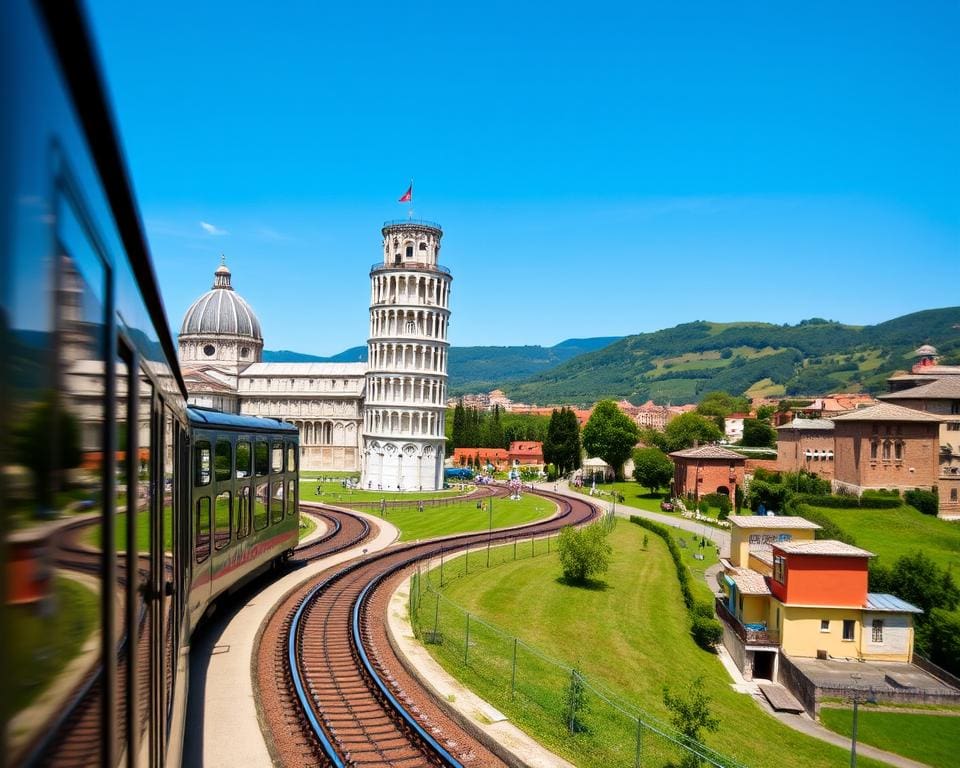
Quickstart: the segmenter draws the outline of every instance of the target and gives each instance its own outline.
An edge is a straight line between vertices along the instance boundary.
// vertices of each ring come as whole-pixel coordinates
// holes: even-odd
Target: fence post
[[[517,654],[518,640],[515,636],[513,643],[512,672],[511,675],[511,698],[515,697],[515,691],[517,660]]]
[[[435,614],[435,618],[434,629],[432,639],[434,644],[438,644],[438,631],[439,609],[440,595],[438,592],[436,596]]]
[[[490,566],[490,550],[491,542],[489,537],[488,536],[487,554],[486,567],[489,568]]]
[[[468,612],[466,615],[466,625],[465,642],[464,659],[464,663],[467,664],[468,662],[468,656],[470,637],[470,615]]]
[[[440,583],[441,589],[443,586],[443,580],[444,572],[443,568],[444,564],[444,558],[443,560],[444,551],[441,546],[440,555]]]
[[[636,745],[635,768],[640,768],[642,757],[642,721],[638,716],[637,723],[637,736]]]

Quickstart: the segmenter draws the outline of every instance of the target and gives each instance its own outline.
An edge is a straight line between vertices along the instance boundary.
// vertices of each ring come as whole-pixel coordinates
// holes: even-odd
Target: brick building
[[[513,466],[531,466],[542,465],[544,462],[542,443],[538,441],[513,441],[507,451],[509,463]]]
[[[744,480],[745,457],[723,447],[709,445],[669,453],[675,464],[674,495],[680,497],[691,496],[698,501],[701,496],[712,493],[721,493],[729,496],[732,502],[737,487],[742,487]]]
[[[834,417],[835,464],[833,485],[835,490],[860,495],[864,490],[897,488],[902,491],[916,488],[933,489],[938,486],[940,449],[939,440],[941,419],[934,415],[888,403],[878,405]]]
[[[478,447],[459,447],[454,449],[452,461],[454,467],[471,466],[478,463],[483,466],[492,465],[498,470],[506,468],[509,464],[509,458],[506,449]]]
[[[834,439],[834,423],[827,419],[796,419],[777,428],[777,457],[776,468],[781,471],[796,472],[802,469],[823,478],[832,480],[834,475],[835,450]]]

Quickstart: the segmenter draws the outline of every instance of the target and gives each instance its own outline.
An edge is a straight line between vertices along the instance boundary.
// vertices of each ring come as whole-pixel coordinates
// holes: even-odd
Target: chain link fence
[[[450,672],[497,708],[509,713],[512,719],[533,727],[545,743],[554,745],[578,765],[637,768],[641,766],[691,768],[714,766],[721,768],[745,768],[741,764],[714,751],[643,712],[598,681],[586,678],[579,670],[549,656],[534,647],[453,603],[439,591],[443,584],[481,568],[494,567],[512,560],[541,556],[556,551],[556,536],[552,537],[519,539],[507,545],[481,549],[452,557],[444,553],[420,564],[410,580],[410,617],[415,634],[422,643],[432,646]]]

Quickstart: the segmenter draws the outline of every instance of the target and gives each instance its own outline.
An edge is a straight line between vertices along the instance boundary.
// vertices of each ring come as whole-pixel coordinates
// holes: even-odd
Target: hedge
[[[903,503],[900,498],[887,495],[865,495],[859,498],[855,496],[835,495],[795,494],[790,497],[790,503],[797,505],[804,504],[827,508],[854,508],[877,509],[893,509],[901,507]]]
[[[667,527],[632,514],[629,521],[652,532],[663,539],[673,560],[680,585],[681,594],[692,623],[691,633],[698,644],[706,650],[711,650],[722,638],[722,627],[714,615],[712,606],[707,603],[696,601],[691,590],[689,572],[682,560],[680,550]]]

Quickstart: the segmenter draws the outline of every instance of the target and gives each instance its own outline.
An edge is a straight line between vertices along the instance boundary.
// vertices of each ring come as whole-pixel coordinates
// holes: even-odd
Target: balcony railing
[[[411,219],[398,219],[385,221],[383,225],[383,229],[410,225],[418,227],[428,227],[443,231],[442,228],[438,223],[422,219]]]
[[[379,271],[388,271],[392,270],[401,271],[427,271],[438,272],[442,274],[449,275],[451,271],[447,267],[437,264],[431,264],[409,260],[405,260],[400,263],[394,263],[378,262],[373,264],[370,269],[371,273]]]
[[[715,603],[715,607],[719,618],[723,621],[734,631],[744,644],[749,646],[762,645],[768,646],[779,644],[779,632],[769,630],[753,630],[746,627],[730,612],[723,598],[717,597]]]

